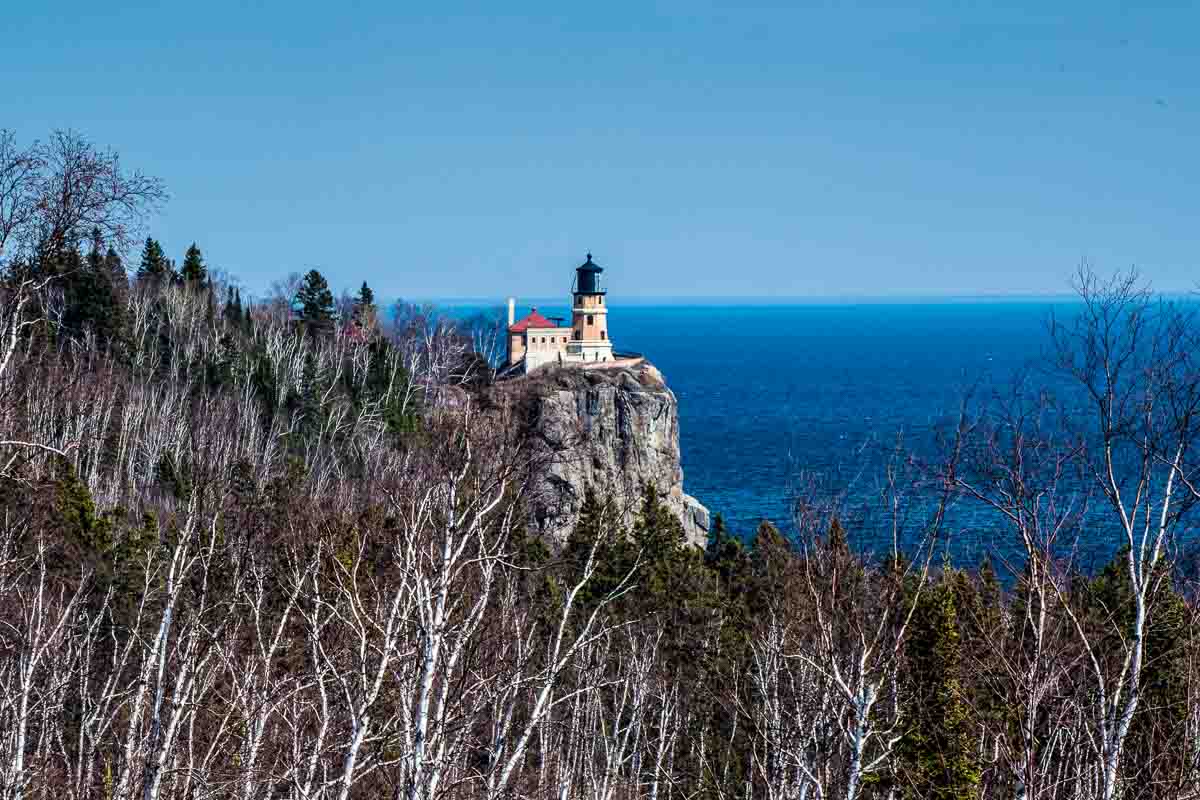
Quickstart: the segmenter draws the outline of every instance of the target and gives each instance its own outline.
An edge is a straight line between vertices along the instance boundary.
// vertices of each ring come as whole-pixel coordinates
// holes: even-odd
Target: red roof
[[[509,331],[515,333],[523,332],[530,328],[537,328],[537,329],[558,327],[557,325],[538,313],[535,308],[526,316],[509,327]]]

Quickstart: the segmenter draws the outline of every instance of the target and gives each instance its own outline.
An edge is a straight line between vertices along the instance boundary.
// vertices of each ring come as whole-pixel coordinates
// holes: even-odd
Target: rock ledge
[[[576,523],[587,485],[610,491],[626,526],[634,522],[644,484],[653,483],[672,512],[680,519],[689,543],[705,546],[710,522],[708,509],[684,491],[679,445],[678,401],[661,374],[651,363],[643,362],[630,367],[585,370],[566,368],[541,371],[503,384],[505,393],[515,393],[523,407],[530,434],[543,444],[546,456],[534,470],[528,500],[531,527],[553,541],[562,542]]]

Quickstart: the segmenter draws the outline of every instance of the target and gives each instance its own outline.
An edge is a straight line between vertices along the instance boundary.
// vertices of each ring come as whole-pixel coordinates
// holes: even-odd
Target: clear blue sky
[[[615,291],[628,296],[758,295],[797,296],[1058,292],[1083,256],[1105,270],[1137,264],[1162,290],[1192,289],[1200,280],[1200,2],[1155,6],[1100,2],[926,3],[923,7],[672,2],[537,3],[281,2],[14,2],[0,16],[0,122],[26,141],[66,126],[119,150],[127,163],[163,177],[173,197],[150,229],[178,260],[194,238],[209,258],[258,290],[283,273],[316,266],[339,288],[367,279],[381,296],[547,296],[567,291],[572,266],[591,248]]]

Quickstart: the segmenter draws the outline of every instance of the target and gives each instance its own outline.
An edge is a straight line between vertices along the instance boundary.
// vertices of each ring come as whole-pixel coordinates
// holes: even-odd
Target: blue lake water
[[[793,498],[799,488],[818,483],[828,492],[846,494],[866,518],[881,485],[881,455],[902,431],[908,446],[928,452],[938,428],[953,422],[963,396],[971,388],[1003,385],[1038,361],[1048,345],[1047,326],[1051,313],[1071,315],[1070,304],[1048,300],[1027,302],[966,300],[961,302],[761,305],[612,305],[609,310],[609,334],[618,350],[642,352],[661,370],[679,400],[684,487],[743,536],[751,534],[763,518],[791,528]],[[956,555],[974,560],[986,551],[1011,551],[991,517],[959,507],[953,517]],[[878,520],[858,526],[859,545],[884,548],[890,539]],[[568,316],[565,305],[539,304],[540,313]],[[923,518],[915,511],[909,524],[920,529]]]
[[[930,447],[937,427],[952,422],[963,397],[972,386],[1005,381],[1037,357],[1044,343],[1050,304],[968,302],[909,305],[881,304],[845,305],[618,307],[610,311],[613,340],[647,355],[663,371],[679,399],[685,489],[720,514],[739,532],[750,533],[764,517],[787,529],[792,515],[791,502],[797,492],[808,493],[815,482],[823,492],[848,492],[852,506],[871,506],[881,485],[880,458],[902,432],[908,446],[920,450]],[[708,331],[708,335],[677,335],[675,331]]]

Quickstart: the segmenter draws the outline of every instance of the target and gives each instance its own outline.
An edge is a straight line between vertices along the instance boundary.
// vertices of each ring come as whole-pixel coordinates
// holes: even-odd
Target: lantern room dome
[[[586,261],[576,268],[575,287],[572,291],[576,294],[605,294],[601,287],[599,275],[604,269],[593,261],[592,255],[589,251],[586,257]]]

